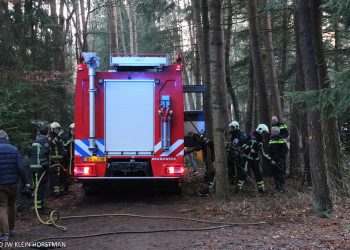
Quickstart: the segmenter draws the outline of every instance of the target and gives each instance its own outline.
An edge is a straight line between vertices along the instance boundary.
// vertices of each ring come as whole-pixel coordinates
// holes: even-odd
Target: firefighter
[[[188,137],[192,138],[193,145],[190,146],[192,147],[186,147],[184,151],[185,159],[192,168],[192,173],[197,175],[198,171],[197,165],[194,154],[195,148],[195,144],[194,146],[195,140],[195,136],[193,131],[191,131],[188,133]]]
[[[215,158],[214,149],[214,143],[210,139],[205,136],[205,134],[200,134],[199,138],[198,136],[198,141],[200,142],[202,150],[203,150],[203,158],[205,159],[206,163],[206,170],[204,180],[206,183],[206,187],[199,191],[198,194],[200,196],[205,196],[210,195],[210,194],[214,187],[215,183],[215,169],[214,162]],[[211,154],[212,164],[212,168],[213,169],[209,170],[207,160],[206,161],[208,152],[209,153]],[[209,152],[207,151],[207,147],[211,151]]]
[[[289,133],[288,128],[284,123],[280,122],[277,116],[272,116],[271,120],[272,124],[272,126],[274,126],[279,127],[280,131],[280,135],[286,140],[289,136]]]
[[[56,166],[50,168],[50,191],[56,198],[62,194],[64,190],[63,184],[64,174],[61,166],[63,166],[65,153],[63,141],[61,137],[63,132],[59,123],[55,122],[50,124],[50,135],[49,139],[51,148],[51,164]]]
[[[32,145],[31,150],[30,167],[33,177],[33,184],[35,188],[38,188],[36,204],[35,204],[37,208],[39,213],[44,212],[46,207],[45,205],[48,175],[46,173],[43,177],[39,186],[37,187],[39,179],[44,172],[48,170],[50,163],[50,146],[48,137],[49,131],[48,126],[44,126],[39,129],[39,133],[36,138],[35,142]]]
[[[229,141],[227,145],[226,145],[228,164],[228,176],[229,180],[233,185],[235,177],[235,176],[237,172],[237,169],[241,167],[241,146],[243,145],[244,139],[243,133],[240,131],[240,127],[238,122],[236,121],[232,121],[229,125],[230,130],[229,135]]]
[[[288,152],[288,147],[286,143],[284,138],[280,135],[280,131],[279,127],[276,126],[271,128],[271,137],[269,142],[268,151],[269,154],[273,161],[277,162],[276,163],[273,167],[273,176],[275,181],[276,187],[276,189],[280,192],[284,192],[285,175],[286,171],[286,156]]]
[[[260,169],[260,162],[261,156],[265,158],[273,165],[275,165],[275,163],[271,158],[265,151],[263,143],[263,136],[269,133],[268,127],[264,124],[260,124],[254,132],[252,138],[245,143],[242,147],[243,154],[242,159],[242,168],[238,168],[238,182],[236,188],[236,192],[239,193],[241,192],[245,183],[249,170],[252,169],[255,177],[259,193],[265,193],[265,185]]]
[[[68,133],[67,136],[64,141],[64,146],[66,153],[65,167],[66,166],[68,167],[64,169],[68,170],[67,171],[66,177],[63,179],[64,193],[67,194],[69,190],[69,187],[72,181],[73,162],[74,158],[74,131],[75,123],[72,123],[69,127]]]

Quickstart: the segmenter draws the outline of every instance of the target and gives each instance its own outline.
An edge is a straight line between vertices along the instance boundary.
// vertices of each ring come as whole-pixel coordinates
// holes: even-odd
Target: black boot
[[[277,188],[277,191],[281,193],[284,192],[284,185],[280,182],[278,182],[277,185],[276,190]]]
[[[197,196],[204,197],[209,196],[210,195],[210,191],[209,188],[205,188],[201,190],[197,193],[199,195]]]
[[[280,192],[284,193],[285,191],[285,187],[284,183],[281,182],[280,187]]]

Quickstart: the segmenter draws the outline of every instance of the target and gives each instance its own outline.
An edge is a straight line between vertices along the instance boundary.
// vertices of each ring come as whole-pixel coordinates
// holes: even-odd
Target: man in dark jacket
[[[35,204],[37,208],[40,213],[44,212],[45,208],[45,202],[48,176],[48,172],[44,175],[39,186],[38,183],[40,178],[45,171],[48,171],[50,159],[50,147],[48,137],[48,133],[49,131],[48,126],[44,126],[39,129],[39,133],[36,138],[35,142],[32,145],[30,163],[30,168],[33,175],[33,183],[35,188],[38,186],[38,191],[37,196],[36,204]]]
[[[31,186],[28,183],[24,167],[24,163],[21,157],[20,153],[17,148],[9,144],[9,139],[5,131],[0,130],[0,223],[2,236],[0,239],[0,241],[8,241],[10,232],[14,229],[15,225],[16,211],[16,200],[18,188],[19,176],[23,182],[26,183],[27,188]]]
[[[289,133],[288,128],[285,123],[280,122],[277,116],[274,116],[271,118],[272,126],[275,126],[279,128],[280,130],[280,136],[282,136],[285,140],[289,137]]]
[[[270,156],[276,163],[276,165],[272,166],[273,168],[273,176],[275,181],[276,187],[276,189],[280,192],[284,192],[284,187],[286,168],[286,156],[288,152],[288,147],[286,143],[284,138],[280,135],[280,131],[279,127],[272,127],[271,130],[271,137],[269,142],[268,151],[268,152]]]

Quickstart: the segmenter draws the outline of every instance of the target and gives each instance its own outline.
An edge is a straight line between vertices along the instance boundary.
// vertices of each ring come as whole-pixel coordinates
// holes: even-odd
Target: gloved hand
[[[206,137],[202,134],[201,133],[200,138],[207,144],[211,143],[210,142],[210,139]]]

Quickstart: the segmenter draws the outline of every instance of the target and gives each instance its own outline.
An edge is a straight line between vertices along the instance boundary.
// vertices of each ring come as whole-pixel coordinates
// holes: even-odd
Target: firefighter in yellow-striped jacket
[[[67,135],[64,141],[64,145],[66,153],[67,159],[66,161],[68,166],[68,174],[72,175],[73,174],[72,170],[73,172],[74,148],[74,131],[75,123],[73,123],[69,126],[69,130]]]
[[[31,151],[30,165],[30,169],[33,175],[33,184],[36,189],[39,179],[44,172],[48,170],[50,163],[50,147],[48,137],[49,130],[48,126],[44,126],[39,129],[39,133],[36,138],[35,142],[32,144]],[[45,208],[45,202],[47,194],[47,186],[48,174],[44,175],[38,188],[36,204],[39,212],[44,212]]]
[[[259,193],[265,193],[265,184],[263,180],[262,174],[260,170],[260,161],[261,157],[266,158],[273,166],[275,163],[264,149],[263,140],[263,135],[270,132],[268,128],[265,124],[260,124],[254,132],[252,138],[245,143],[242,147],[243,153],[242,158],[243,162],[242,163],[242,167],[238,169],[238,180],[236,190],[237,193],[241,192],[245,183],[249,170],[252,169],[256,180]]]
[[[63,194],[64,190],[63,182],[65,177],[64,169],[61,167],[64,163],[65,157],[64,143],[61,137],[63,132],[59,123],[55,122],[50,124],[50,135],[49,139],[51,148],[51,165],[56,165],[50,168],[50,178],[49,182],[50,192],[52,196],[53,194],[56,198],[62,194]]]
[[[282,192],[284,192],[285,177],[286,171],[286,156],[288,152],[288,147],[285,139],[280,134],[280,128],[276,126],[275,126],[271,128],[271,137],[269,142],[268,151],[268,152],[271,157],[276,163],[273,167],[272,169],[273,175],[275,182],[277,191]]]
[[[63,180],[64,194],[68,194],[69,190],[69,186],[71,185],[72,181],[74,162],[74,129],[75,123],[72,123],[69,127],[68,133],[63,142],[66,155],[64,167],[64,176]]]

